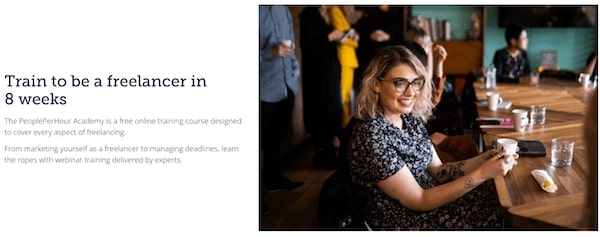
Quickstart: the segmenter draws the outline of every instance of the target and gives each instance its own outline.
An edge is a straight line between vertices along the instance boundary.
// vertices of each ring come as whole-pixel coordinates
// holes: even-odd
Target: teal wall
[[[471,12],[476,12],[481,16],[481,7],[459,6],[434,6],[418,5],[414,5],[411,9],[411,15],[413,16],[420,15],[424,18],[434,18],[442,20],[449,20],[451,23],[451,40],[462,40],[466,39],[466,30],[468,29],[470,20]]]
[[[598,35],[597,28],[527,28],[529,42],[527,51],[530,59],[530,63],[532,67],[536,67],[540,65],[542,51],[553,50],[557,50],[557,65],[564,70],[579,70],[585,67],[587,57],[592,53],[597,51],[598,41]],[[504,37],[504,28],[499,28],[497,22],[497,7],[487,7],[487,24],[485,38],[484,60],[483,65],[487,65],[491,64],[495,50],[507,46]]]
[[[527,50],[530,60],[531,67],[537,67],[540,63],[542,51],[551,50],[557,50],[557,63],[560,68],[564,70],[578,70],[585,67],[585,62],[590,53],[597,52],[598,42],[598,33],[597,28],[528,28],[529,45]],[[480,8],[471,6],[438,6],[416,5],[410,10],[413,16],[419,14],[425,18],[434,17],[440,19],[451,20],[451,39],[456,40],[465,40],[465,31],[468,29],[470,16],[471,12],[480,12]],[[504,37],[504,28],[499,28],[497,21],[497,7],[487,7],[487,25],[485,29],[483,64],[485,66],[490,65],[493,59],[493,55],[496,50],[507,46]]]

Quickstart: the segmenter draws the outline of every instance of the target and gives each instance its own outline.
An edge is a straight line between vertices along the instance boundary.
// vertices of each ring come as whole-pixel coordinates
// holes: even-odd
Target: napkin
[[[555,191],[559,188],[557,186],[549,175],[545,170],[538,169],[531,171],[531,173],[542,189],[547,192],[552,193],[557,192]]]

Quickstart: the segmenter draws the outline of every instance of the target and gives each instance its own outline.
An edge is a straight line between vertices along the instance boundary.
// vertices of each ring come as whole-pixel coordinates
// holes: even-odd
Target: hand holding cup
[[[507,138],[500,138],[498,139],[497,140],[497,151],[501,151],[503,150],[505,151],[504,155],[505,163],[509,164],[510,163],[516,164],[516,162],[515,158],[519,156],[517,154],[518,148],[518,141],[513,139]]]
[[[278,43],[280,44],[275,45],[272,50],[273,52],[273,56],[276,57],[286,57],[291,56],[295,47],[294,43],[290,40],[283,40]]]

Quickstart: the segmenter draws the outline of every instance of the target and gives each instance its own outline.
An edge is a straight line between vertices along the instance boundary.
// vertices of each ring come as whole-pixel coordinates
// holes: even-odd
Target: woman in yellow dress
[[[341,76],[340,81],[342,104],[343,110],[341,127],[344,128],[351,118],[351,98],[353,86],[354,75],[354,71],[358,66],[358,60],[356,54],[356,49],[358,46],[359,35],[352,28],[340,6],[332,6],[329,10],[329,14],[331,21],[333,27],[337,30],[344,32],[353,31],[348,34],[348,37],[343,37],[338,44],[338,58],[341,68]]]

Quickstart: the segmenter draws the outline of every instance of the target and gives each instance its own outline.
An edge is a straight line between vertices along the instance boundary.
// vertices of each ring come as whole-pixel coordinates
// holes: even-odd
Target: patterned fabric
[[[390,177],[404,167],[408,167],[419,185],[426,190],[439,185],[433,177],[428,173],[427,168],[432,159],[431,142],[424,126],[420,120],[412,115],[403,114],[404,128],[400,129],[381,116],[371,119],[359,120],[355,126],[349,145],[349,164],[353,181],[358,184],[369,188],[373,194],[373,199],[369,206],[367,214],[367,223],[373,228],[387,230],[398,230],[402,229],[415,230],[431,230],[477,228],[500,228],[502,221],[497,209],[498,205],[497,198],[481,186],[449,204],[427,212],[417,212],[403,206],[397,201],[388,196],[375,184]]]
[[[506,48],[495,51],[493,62],[496,69],[496,77],[498,82],[519,82],[520,77],[529,76],[531,72],[530,64],[528,58],[527,52],[523,50],[515,57],[510,56]]]

